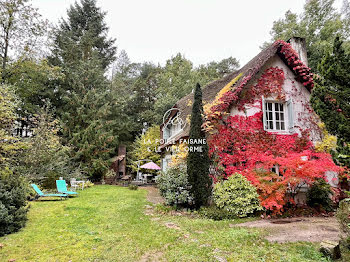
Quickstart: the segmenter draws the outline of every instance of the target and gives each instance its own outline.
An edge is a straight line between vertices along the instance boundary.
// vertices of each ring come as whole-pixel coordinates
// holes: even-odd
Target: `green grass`
[[[264,232],[254,229],[250,229],[228,226],[233,223],[238,223],[245,220],[225,221],[212,221],[207,219],[191,218],[184,216],[156,215],[145,215],[145,206],[150,204],[146,199],[146,190],[133,191],[126,188],[111,186],[96,186],[80,192],[79,197],[63,201],[40,201],[32,202],[26,227],[17,233],[0,238],[0,242],[5,246],[0,251],[0,261],[7,261],[12,258],[17,261],[109,261],[217,261],[221,258],[225,258],[229,261],[318,261],[327,261],[317,251],[317,245],[308,243],[280,244],[272,244],[263,239]],[[166,228],[165,223],[175,223],[179,228]]]

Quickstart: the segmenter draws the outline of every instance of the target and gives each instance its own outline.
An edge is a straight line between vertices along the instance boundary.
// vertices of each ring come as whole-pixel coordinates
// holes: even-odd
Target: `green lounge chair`
[[[69,196],[66,194],[61,193],[59,194],[48,194],[44,193],[40,190],[36,184],[31,184],[31,185],[38,195],[38,198],[43,197],[60,197],[62,200],[62,198],[66,198]]]
[[[66,184],[66,181],[64,180],[56,180],[57,191],[60,193],[63,193],[69,195],[78,195],[78,193],[73,191],[68,191]]]

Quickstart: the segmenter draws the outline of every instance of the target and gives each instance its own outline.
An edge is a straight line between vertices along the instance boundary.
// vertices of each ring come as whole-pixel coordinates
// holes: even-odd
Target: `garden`
[[[54,25],[44,18],[30,0],[2,0],[0,7],[0,261],[220,261],[350,261],[350,97],[349,93],[350,71],[350,4],[344,0],[343,12],[333,7],[334,0],[308,0],[300,16],[287,11],[286,17],[275,22],[262,57],[257,56],[258,63],[249,63],[238,71],[239,61],[233,57],[196,65],[180,53],[161,63],[131,61],[125,50],[117,50],[116,39],[108,37],[107,13],[99,7],[96,0],[80,0],[71,5],[62,19]],[[180,100],[188,111],[182,124],[188,126],[188,133],[170,145],[164,137],[164,128],[178,114],[166,113],[178,105]],[[293,120],[293,101],[303,100],[302,92],[309,94],[298,121],[306,126],[295,126]],[[305,64],[300,55],[286,39],[304,39],[309,65]],[[280,132],[266,128],[267,108],[269,103],[276,119],[270,121]],[[262,61],[277,57],[284,67],[272,66],[263,69]],[[232,108],[245,112],[246,106],[260,109],[252,115],[230,114]],[[284,86],[288,81],[295,96],[286,101]],[[220,87],[209,102],[208,94],[217,87],[211,83],[219,83]],[[268,96],[281,99],[282,103],[265,102]],[[168,129],[176,137],[186,128]],[[167,156],[167,148],[175,151]],[[319,139],[312,140],[315,132]],[[297,200],[301,194],[305,201]]]
[[[253,220],[251,218],[216,221],[190,214],[172,212],[158,205],[153,205],[146,200],[146,189],[130,190],[125,187],[105,186],[95,186],[79,192],[79,197],[61,201],[46,200],[31,202],[26,227],[17,233],[0,238],[0,261],[7,261],[226,261],[273,261],[329,261],[318,252],[319,244],[302,242],[282,244],[271,243],[264,239],[265,230],[236,227],[236,224]]]

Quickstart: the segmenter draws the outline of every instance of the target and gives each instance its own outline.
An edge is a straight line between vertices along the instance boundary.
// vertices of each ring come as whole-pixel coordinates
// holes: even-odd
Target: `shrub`
[[[81,170],[73,160],[71,156],[73,148],[68,145],[64,145],[60,135],[61,126],[58,120],[54,118],[48,107],[41,110],[39,115],[37,115],[31,120],[36,127],[33,131],[35,135],[28,140],[27,141],[25,150],[20,151],[16,160],[16,171],[36,183],[42,184],[44,188],[51,189],[57,188],[55,182],[59,177],[63,177],[64,179],[69,181],[71,177],[81,176]]]
[[[167,169],[167,171],[161,174],[157,179],[157,183],[160,193],[165,199],[165,204],[175,206],[180,206],[187,207],[193,203],[193,198],[190,193],[190,187],[188,181],[187,171],[185,165],[180,164],[180,165],[173,166]]]
[[[27,203],[28,189],[28,185],[23,178],[13,174],[7,171],[5,175],[3,171],[0,177],[0,236],[12,233],[17,231],[21,228],[24,227],[27,219],[27,209],[28,211]]]
[[[130,184],[128,187],[128,189],[133,190],[138,190],[138,186],[136,185]]]
[[[60,177],[60,174],[57,173],[53,171],[48,171],[45,178],[42,180],[41,184],[43,188],[48,189],[56,189],[56,179],[57,181]]]
[[[88,180],[88,181],[85,182],[84,187],[84,188],[88,188],[94,186],[94,182],[93,184],[92,182]]]
[[[350,198],[341,201],[338,209],[336,213],[336,216],[340,225],[340,228],[343,233],[345,233],[345,237],[342,239],[341,244],[342,254],[344,261],[350,261]]]
[[[314,182],[310,188],[307,193],[307,204],[311,207],[313,207],[319,209],[323,209],[326,211],[332,211],[333,209],[333,204],[331,198],[331,194],[332,196],[333,192],[330,185],[323,179],[319,179],[315,182]]]
[[[211,206],[207,207],[202,207],[199,209],[198,214],[202,217],[215,220],[221,220],[232,219],[236,217],[231,213],[225,209],[221,209],[216,206]]]
[[[214,188],[213,199],[215,203],[218,208],[226,210],[234,216],[241,217],[245,217],[249,214],[251,214],[258,210],[261,210],[262,208],[260,204],[259,197],[256,188],[244,177],[240,174],[236,173],[226,180],[216,184]]]

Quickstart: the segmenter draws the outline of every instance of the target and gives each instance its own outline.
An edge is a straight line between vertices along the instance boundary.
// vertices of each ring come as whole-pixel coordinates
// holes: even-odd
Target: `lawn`
[[[41,201],[31,202],[27,226],[19,232],[5,237],[0,238],[0,242],[5,246],[0,251],[0,261],[7,261],[11,259],[18,261],[132,261],[226,261],[296,261],[328,261],[317,252],[317,245],[308,243],[280,244],[272,244],[263,239],[264,232],[252,229],[232,227],[232,223],[238,223],[246,220],[224,221],[212,221],[207,219],[191,218],[184,216],[175,216],[156,214],[150,214],[145,190],[132,191],[126,188],[111,186],[97,186],[81,191],[79,197],[63,201]]]

